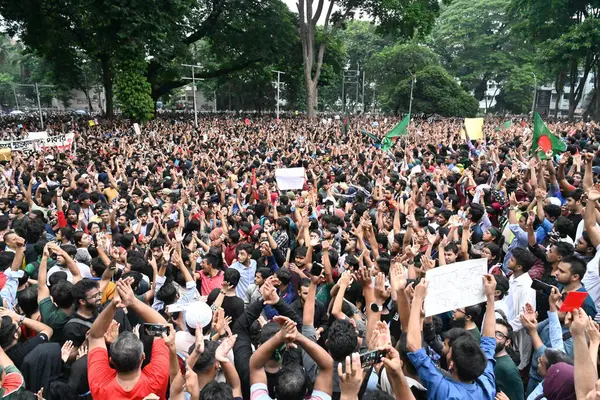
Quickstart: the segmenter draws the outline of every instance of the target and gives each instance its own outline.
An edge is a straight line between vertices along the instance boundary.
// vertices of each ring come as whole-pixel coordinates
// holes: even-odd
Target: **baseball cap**
[[[205,302],[198,301],[187,305],[185,313],[185,321],[189,328],[195,329],[199,324],[204,328],[212,322],[213,314],[211,309]]]

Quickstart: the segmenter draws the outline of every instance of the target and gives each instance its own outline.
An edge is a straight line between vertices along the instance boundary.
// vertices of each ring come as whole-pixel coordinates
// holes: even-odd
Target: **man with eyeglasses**
[[[71,353],[71,357],[75,357],[78,349],[86,340],[87,333],[101,310],[101,303],[102,293],[99,289],[99,282],[85,278],[74,284],[72,292],[76,309],[70,320],[66,323],[63,332],[63,340],[72,340],[74,348]],[[131,327],[123,312],[120,308],[115,315],[115,319],[120,325],[120,331],[131,330]]]
[[[494,372],[497,392],[502,392],[512,400],[524,400],[524,391],[523,382],[520,376],[518,368],[506,349],[510,347],[512,340],[513,331],[511,325],[503,319],[496,319],[496,325],[495,332],[496,344],[495,357],[496,363],[494,367]]]

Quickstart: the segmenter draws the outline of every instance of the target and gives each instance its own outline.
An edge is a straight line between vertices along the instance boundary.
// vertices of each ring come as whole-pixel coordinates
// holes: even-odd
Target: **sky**
[[[296,3],[297,3],[297,0],[282,0],[288,7],[292,12],[297,13],[298,11]],[[330,5],[330,1],[326,0],[325,0],[322,14],[318,22],[319,25],[323,25],[326,15],[326,11]],[[318,0],[314,0],[313,3],[313,8],[316,8],[317,3],[318,5]],[[334,9],[335,11],[335,6]]]

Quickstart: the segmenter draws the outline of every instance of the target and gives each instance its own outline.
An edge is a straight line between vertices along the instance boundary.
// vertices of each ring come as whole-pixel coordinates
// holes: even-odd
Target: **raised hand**
[[[64,363],[66,363],[73,349],[74,348],[73,343],[70,339],[63,344],[63,345],[61,349],[61,358]]]

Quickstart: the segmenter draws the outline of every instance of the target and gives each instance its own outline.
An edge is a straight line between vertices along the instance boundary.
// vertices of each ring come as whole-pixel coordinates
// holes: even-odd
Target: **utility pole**
[[[277,95],[276,114],[277,120],[279,120],[280,112],[280,85],[281,83],[280,78],[281,74],[285,74],[284,72],[277,70],[273,70],[271,71],[277,73]]]
[[[343,72],[342,96],[342,113],[345,113],[346,101],[345,84],[352,84],[356,85],[356,103],[358,100],[358,92],[359,78],[360,70],[353,70],[345,69]],[[357,61],[357,67],[359,66]]]
[[[44,128],[44,123],[42,115],[40,97],[39,92],[38,85],[39,84],[35,83],[35,87],[37,98],[38,107],[40,120],[42,131]]]
[[[192,81],[193,105],[194,109],[194,124],[196,128],[198,127],[197,112],[196,98],[195,73],[195,68],[201,68],[203,67],[199,65],[181,64],[182,66],[191,68],[192,76],[190,77],[183,77],[183,79],[193,80]],[[197,79],[200,80],[204,80],[202,79]]]
[[[41,87],[45,87],[50,88],[54,87],[53,85],[49,85],[41,84],[33,83],[35,84],[13,84],[13,92],[14,90],[14,86],[16,86],[31,87],[35,89],[36,93],[37,101],[38,105],[39,117],[41,125],[41,129],[44,129],[44,124],[41,106],[39,88]],[[15,97],[16,99],[16,95],[15,93]]]
[[[356,80],[356,88],[355,86],[356,91],[354,107],[354,111],[356,112],[356,106],[358,103],[359,98],[360,70],[360,66],[358,61],[357,61]]]
[[[11,87],[13,91],[13,94],[15,98],[16,106],[17,110],[19,110],[19,105],[17,95],[15,89],[15,85],[11,83]]]
[[[365,109],[365,72],[363,69],[362,86],[362,112],[364,115]]]
[[[531,72],[534,78],[534,91],[533,98],[532,109],[531,114],[532,112],[532,118],[534,117],[535,107],[536,98],[537,92],[537,78],[534,72]]]
[[[414,84],[416,81],[416,77],[409,69],[408,71],[412,77],[411,88],[410,98],[409,107],[409,115],[411,115],[412,107],[413,96]],[[411,118],[412,120],[412,115]]]

